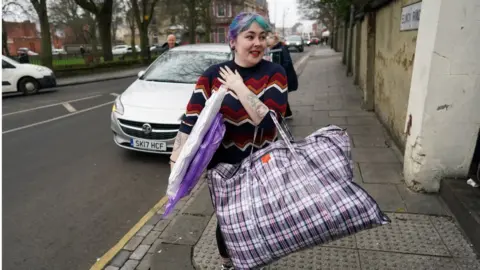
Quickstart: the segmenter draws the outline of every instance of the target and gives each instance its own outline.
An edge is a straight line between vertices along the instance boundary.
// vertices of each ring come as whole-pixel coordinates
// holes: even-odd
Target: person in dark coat
[[[292,92],[298,90],[298,78],[296,72],[294,68],[293,61],[291,57],[287,47],[281,42],[277,33],[273,33],[268,36],[267,42],[270,49],[271,61],[279,64],[285,69],[287,77],[288,87],[288,92]],[[285,117],[285,119],[291,119],[293,116],[289,103],[287,101],[287,107]]]
[[[163,53],[175,47],[179,46],[180,45],[176,42],[176,38],[175,35],[171,34],[167,36],[167,42],[165,42],[162,46],[162,53]]]
[[[24,63],[30,63],[28,54],[26,52],[22,52],[21,54],[20,52],[20,55],[18,59],[18,62],[23,64]]]

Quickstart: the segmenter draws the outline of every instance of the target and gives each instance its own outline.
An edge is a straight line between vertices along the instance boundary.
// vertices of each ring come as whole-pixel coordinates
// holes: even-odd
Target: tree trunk
[[[115,22],[116,23],[112,23],[112,43],[115,44],[116,42],[116,37],[117,27],[117,23]]]
[[[91,29],[90,36],[90,41],[92,48],[92,53],[95,57],[99,56],[98,53],[98,48],[97,29],[97,25],[95,21],[92,21],[90,28]]]
[[[131,33],[131,42],[132,52],[132,56],[135,60],[136,59],[138,58],[135,45],[136,45],[135,42],[135,27],[133,24],[133,27],[130,27]]]
[[[210,11],[210,7],[208,6],[206,7],[205,8],[205,37],[206,43],[210,43],[211,42],[212,24]]]
[[[41,36],[41,52],[40,57],[42,65],[51,68],[53,68],[52,50],[51,39],[50,26],[47,13],[46,1],[41,1],[40,7],[37,11],[40,22]]]
[[[189,0],[189,13],[190,17],[189,24],[189,40],[190,44],[195,44],[196,38],[196,12],[195,7],[196,9],[195,0]]]
[[[141,54],[142,62],[147,64],[150,59],[149,58],[149,49],[148,30],[148,24],[145,22],[143,22],[139,28],[140,28],[140,40]]]
[[[111,16],[108,16],[108,14],[100,14],[102,15],[98,16],[97,17],[99,28],[100,38],[102,46],[104,61],[112,61],[113,59],[112,49],[111,30]]]
[[[10,57],[10,53],[8,47],[8,35],[6,31],[5,25],[4,24],[5,22],[2,18],[2,44],[3,52],[6,56]]]

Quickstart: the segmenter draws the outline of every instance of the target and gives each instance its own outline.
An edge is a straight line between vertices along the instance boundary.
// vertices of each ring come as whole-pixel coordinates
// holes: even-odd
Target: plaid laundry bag
[[[350,140],[348,135],[342,128],[331,126],[322,128],[300,141],[292,142],[282,129],[276,118],[271,116],[283,140],[274,142],[269,146],[254,153],[240,163],[235,165],[222,163],[208,171],[208,182],[218,221],[230,255],[236,269],[252,269],[266,265],[296,251],[322,244],[377,226],[389,223],[389,218],[382,212],[373,198],[353,181],[353,163],[351,157]]]

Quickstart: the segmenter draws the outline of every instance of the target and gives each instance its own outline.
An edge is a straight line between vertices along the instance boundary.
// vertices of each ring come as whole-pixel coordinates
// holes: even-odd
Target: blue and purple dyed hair
[[[263,29],[267,32],[271,32],[271,27],[264,17],[256,13],[252,12],[241,12],[235,17],[229,27],[228,36],[228,40],[235,40],[241,32],[248,30],[252,23],[255,22]]]

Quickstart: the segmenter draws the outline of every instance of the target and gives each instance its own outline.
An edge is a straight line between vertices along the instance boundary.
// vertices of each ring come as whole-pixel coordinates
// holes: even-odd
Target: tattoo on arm
[[[268,112],[269,110],[267,106],[254,94],[250,92],[249,94],[248,92],[247,98],[248,104],[254,109],[257,114],[258,117],[263,119]]]

